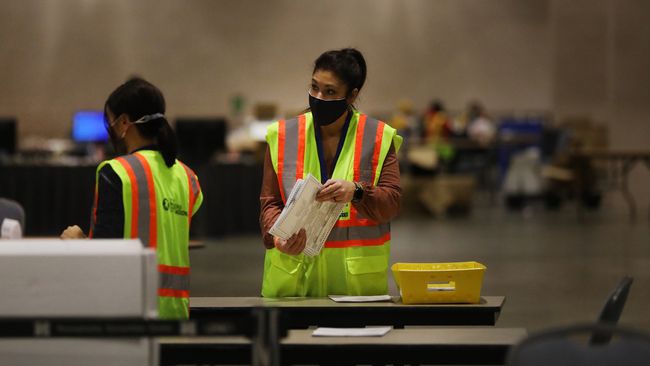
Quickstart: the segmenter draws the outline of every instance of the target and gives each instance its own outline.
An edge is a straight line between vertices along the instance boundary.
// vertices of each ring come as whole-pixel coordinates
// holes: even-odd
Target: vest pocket
[[[304,275],[304,269],[305,265],[299,256],[294,256],[282,253],[276,249],[272,249],[267,251],[268,260],[263,282],[262,295],[265,297],[279,297],[302,296],[303,288],[302,284]]]
[[[353,296],[372,295],[382,295],[387,294],[387,278],[388,258],[385,256],[363,256],[361,257],[351,257],[346,259],[347,274],[346,278],[348,294]]]

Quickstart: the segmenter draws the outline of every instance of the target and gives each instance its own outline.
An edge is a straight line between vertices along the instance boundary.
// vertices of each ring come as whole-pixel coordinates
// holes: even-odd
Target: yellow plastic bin
[[[476,262],[453,262],[451,263],[395,263],[391,267],[395,281],[400,291],[400,295],[404,304],[440,303],[479,303],[483,277],[486,268],[483,264]]]

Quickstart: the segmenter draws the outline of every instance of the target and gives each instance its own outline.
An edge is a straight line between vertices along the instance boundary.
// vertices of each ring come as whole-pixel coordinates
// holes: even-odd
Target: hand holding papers
[[[269,232],[271,234],[286,240],[301,229],[305,228],[307,241],[303,253],[308,256],[314,256],[318,255],[324,244],[331,230],[335,224],[345,204],[327,201],[323,202],[316,201],[315,197],[323,185],[310,173],[305,179],[297,181],[287,199],[285,207]]]

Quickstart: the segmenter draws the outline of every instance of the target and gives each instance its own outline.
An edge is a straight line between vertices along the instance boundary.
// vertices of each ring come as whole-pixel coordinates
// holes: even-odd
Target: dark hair
[[[367,71],[366,62],[361,52],[353,48],[346,48],[339,50],[334,50],[326,51],[317,58],[314,64],[313,74],[318,70],[327,70],[332,72],[348,86],[347,96],[351,95],[353,89],[361,90],[365,82]]]
[[[165,114],[165,101],[162,93],[156,86],[141,78],[136,77],[130,79],[112,92],[105,103],[104,112],[106,115],[109,110],[116,118],[125,113],[131,121],[135,121],[144,116],[158,113]],[[162,154],[166,165],[170,167],[174,165],[177,154],[177,144],[175,134],[165,117],[160,117],[141,124],[134,125],[142,136],[155,139],[158,148]]]

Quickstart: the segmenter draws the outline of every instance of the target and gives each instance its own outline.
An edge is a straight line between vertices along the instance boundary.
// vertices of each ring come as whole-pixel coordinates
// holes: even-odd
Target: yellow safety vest
[[[159,278],[158,299],[159,318],[178,319],[188,318],[189,310],[190,269],[189,254],[189,230],[192,217],[201,205],[203,198],[197,176],[193,171],[178,160],[171,168],[167,167],[160,152],[151,150],[144,150],[103,162],[97,167],[97,176],[104,165],[110,165],[122,182],[122,189],[124,212],[124,238],[139,238],[145,246],[155,249],[157,253]],[[95,201],[92,213],[90,236],[92,238],[97,211],[97,183],[95,189]]]
[[[319,255],[312,258],[303,254],[295,256],[284,254],[274,248],[266,250],[262,295],[266,297],[321,297],[333,294],[358,295],[375,295],[387,293],[387,272],[390,248],[390,223],[380,223],[364,217],[349,202],[345,207]],[[382,122],[355,111],[350,120],[343,144],[331,178],[377,185],[385,159],[392,143],[398,151],[402,141],[394,129]],[[269,126],[266,137],[273,165],[284,203],[296,181],[310,174],[321,180],[321,173],[312,114],[309,112],[290,120],[281,120]]]

